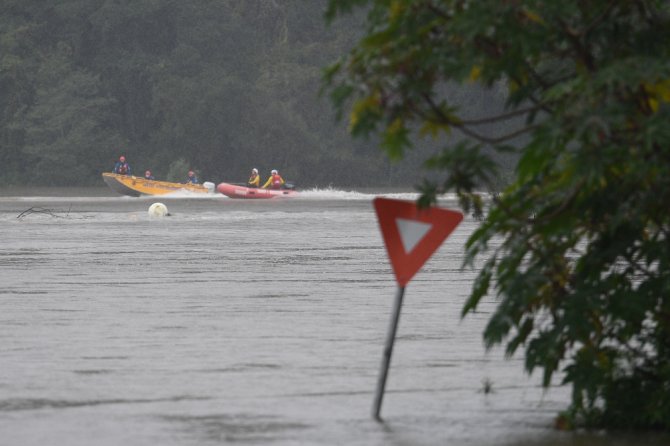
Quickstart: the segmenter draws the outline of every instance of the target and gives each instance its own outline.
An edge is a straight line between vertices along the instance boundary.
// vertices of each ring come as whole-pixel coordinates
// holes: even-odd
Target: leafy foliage
[[[405,155],[423,134],[442,136],[458,132],[462,140],[447,137],[443,152],[427,161],[427,166],[445,171],[442,182],[425,182],[421,202],[430,205],[441,192],[455,189],[463,207],[482,215],[485,207],[478,190],[494,185],[497,174],[490,150],[500,153],[515,150],[519,155],[514,178],[492,202],[480,226],[467,243],[466,265],[483,256],[486,260],[462,313],[474,312],[484,297],[492,293],[499,303],[483,334],[487,346],[506,343],[509,356],[524,346],[527,371],[541,368],[547,387],[556,371],[563,370],[564,381],[572,385],[572,402],[561,424],[670,429],[670,162],[670,5],[660,0],[547,1],[543,0],[332,0],[328,11],[331,18],[365,4],[367,13],[367,33],[350,54],[326,70],[326,82],[339,113],[349,110],[350,131],[354,135],[378,134],[390,158]],[[468,85],[474,82],[494,91],[506,88],[506,110],[473,118],[467,104],[457,104],[450,95],[454,85]]]

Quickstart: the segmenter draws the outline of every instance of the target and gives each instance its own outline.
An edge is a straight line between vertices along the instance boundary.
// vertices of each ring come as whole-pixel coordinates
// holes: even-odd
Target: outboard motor
[[[214,193],[215,191],[215,184],[211,182],[204,182],[203,185],[208,191],[210,193]]]

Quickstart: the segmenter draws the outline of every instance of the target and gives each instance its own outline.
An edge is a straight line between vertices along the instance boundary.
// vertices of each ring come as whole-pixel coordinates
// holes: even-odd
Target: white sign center
[[[396,218],[396,223],[404,249],[407,254],[409,254],[430,230],[432,228],[432,224],[401,218]]]

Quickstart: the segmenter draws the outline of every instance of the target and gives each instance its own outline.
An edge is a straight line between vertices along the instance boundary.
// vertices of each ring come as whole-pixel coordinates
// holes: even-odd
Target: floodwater
[[[569,389],[557,385],[544,392],[537,376],[526,376],[521,356],[506,360],[501,349],[485,352],[480,334],[494,304],[486,303],[476,315],[460,320],[460,310],[476,272],[460,269],[463,245],[476,223],[467,218],[421,270],[407,288],[382,409],[383,424],[371,418],[373,398],[396,288],[371,204],[374,194],[333,190],[308,191],[296,199],[261,201],[232,200],[221,196],[199,198],[186,196],[131,198],[68,189],[54,196],[4,192],[0,197],[0,445],[209,445],[225,443],[292,445],[613,445],[668,444],[668,436],[561,432],[552,429],[553,417],[569,403]],[[157,200],[166,204],[171,216],[152,219],[146,211]],[[410,193],[388,195],[412,200]]]

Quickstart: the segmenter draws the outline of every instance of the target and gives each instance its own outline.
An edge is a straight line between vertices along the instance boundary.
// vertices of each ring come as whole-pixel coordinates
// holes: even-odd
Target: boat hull
[[[111,189],[120,194],[130,196],[138,197],[142,195],[162,195],[182,191],[186,191],[201,194],[212,193],[207,187],[199,184],[184,184],[153,180],[149,180],[139,177],[115,174],[113,173],[103,173],[102,176],[104,181]]]
[[[282,197],[294,197],[299,193],[294,190],[286,189],[275,190],[258,188],[253,188],[225,183],[221,183],[216,187],[217,191],[228,197],[238,199],[268,199]]]

